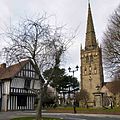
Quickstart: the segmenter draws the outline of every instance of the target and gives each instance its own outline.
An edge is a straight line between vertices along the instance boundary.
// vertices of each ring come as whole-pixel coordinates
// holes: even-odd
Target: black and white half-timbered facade
[[[0,109],[1,111],[18,110],[33,110],[34,108],[34,104],[36,97],[35,93],[29,89],[25,89],[28,88],[35,88],[33,89],[38,90],[40,87],[39,81],[39,77],[36,73],[31,60],[26,60],[17,64],[11,65],[13,66],[6,67],[6,65],[5,63],[0,65]]]

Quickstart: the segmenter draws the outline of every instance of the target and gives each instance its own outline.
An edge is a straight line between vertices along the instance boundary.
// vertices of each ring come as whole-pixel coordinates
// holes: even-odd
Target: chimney
[[[6,68],[6,63],[2,63],[4,64],[0,64],[0,68]]]

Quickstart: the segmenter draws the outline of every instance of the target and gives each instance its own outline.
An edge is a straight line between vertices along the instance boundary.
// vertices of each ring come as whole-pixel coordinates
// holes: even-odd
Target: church
[[[87,23],[86,32],[85,43],[85,47],[83,48],[81,47],[81,79],[81,89],[87,91],[87,92],[89,95],[89,99],[88,103],[92,105],[90,106],[96,106],[97,103],[98,105],[98,107],[103,106],[103,99],[106,94],[105,91],[106,87],[104,81],[103,71],[102,60],[102,50],[100,46],[99,45],[98,40],[97,42],[96,37],[94,27],[92,15],[90,3],[88,3],[88,14]],[[104,89],[103,87],[104,85]],[[101,91],[102,89],[102,93]]]
[[[86,31],[85,42],[85,46],[83,49],[81,45],[81,57],[80,59],[81,63],[80,67],[81,66],[80,74],[81,80],[81,87],[80,85],[81,90],[85,90],[88,94],[89,95],[89,99],[87,102],[88,106],[97,107],[106,107],[110,106],[111,108],[114,106],[120,106],[120,93],[114,94],[113,88],[111,88],[114,81],[109,82],[105,82],[104,79],[103,70],[102,53],[102,49],[97,40],[96,39],[95,31],[94,26],[92,14],[91,10],[90,1],[88,4],[88,13],[87,22]]]

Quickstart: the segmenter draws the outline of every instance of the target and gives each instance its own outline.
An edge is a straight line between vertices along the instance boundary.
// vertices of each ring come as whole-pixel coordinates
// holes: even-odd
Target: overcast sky
[[[10,22],[14,23],[19,21],[20,19],[25,17],[26,16],[33,16],[37,14],[42,14],[45,12],[49,15],[55,15],[57,20],[58,24],[62,25],[67,24],[68,29],[72,30],[74,31],[79,25],[78,35],[76,39],[74,39],[74,43],[71,47],[67,53],[67,56],[63,65],[66,67],[66,70],[69,66],[73,68],[77,65],[81,66],[80,65],[80,44],[82,43],[84,47],[85,38],[86,26],[87,14],[88,4],[88,0],[0,0],[0,31],[1,33],[4,29],[5,31],[5,26],[9,24]],[[100,44],[102,40],[102,36],[107,24],[108,20],[109,17],[118,6],[120,4],[120,0],[90,0],[93,17],[94,24],[97,40],[98,38],[98,40]],[[76,72],[75,74],[78,78],[79,80],[79,74]],[[4,46],[4,43],[1,39],[1,45]]]

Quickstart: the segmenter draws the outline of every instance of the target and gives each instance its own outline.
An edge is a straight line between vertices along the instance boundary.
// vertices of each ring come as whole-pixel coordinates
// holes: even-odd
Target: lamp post
[[[73,77],[74,77],[74,73],[79,70],[77,69],[79,68],[78,65],[74,68],[77,68],[75,70],[71,70],[71,67],[68,68],[69,72],[72,72],[73,73]]]
[[[78,65],[77,65],[74,70],[71,70],[71,67],[68,68],[69,72],[72,72],[73,73],[73,77],[74,77],[74,73],[79,70],[77,69],[79,68]],[[73,103],[74,113],[76,113],[76,107],[75,94],[75,90],[73,90],[74,92],[74,100],[73,98],[74,102]]]

